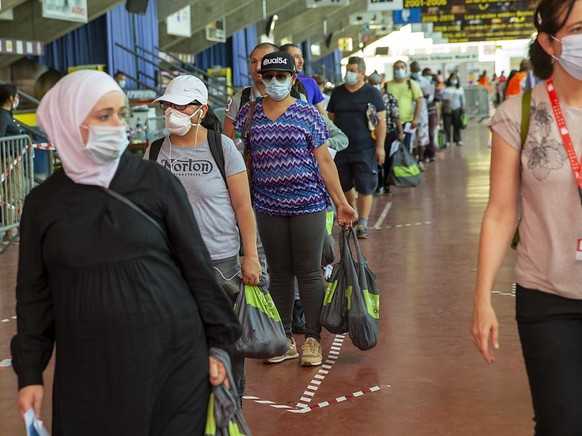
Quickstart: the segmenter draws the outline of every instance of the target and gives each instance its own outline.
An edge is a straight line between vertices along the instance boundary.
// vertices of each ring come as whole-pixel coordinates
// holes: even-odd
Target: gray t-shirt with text
[[[178,146],[171,144],[169,137],[165,137],[157,161],[179,178],[186,191],[200,230],[212,260],[219,260],[234,256],[238,253],[240,243],[235,214],[231,201],[229,191],[218,167],[210,151],[208,141],[194,147],[190,146]],[[244,160],[231,139],[222,134],[222,144],[225,163],[225,172],[227,177],[246,171]],[[145,153],[145,158],[149,158],[149,149]]]

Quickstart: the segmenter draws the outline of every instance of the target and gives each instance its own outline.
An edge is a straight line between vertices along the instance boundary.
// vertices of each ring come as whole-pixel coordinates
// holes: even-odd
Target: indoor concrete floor
[[[361,241],[361,247],[377,277],[381,293],[380,335],[377,347],[365,353],[356,349],[348,338],[324,332],[322,342],[326,361],[323,367],[301,368],[297,359],[270,366],[258,361],[247,360],[247,396],[244,402],[244,413],[255,436],[274,435],[389,435],[393,436],[442,435],[517,436],[533,434],[532,409],[514,317],[514,298],[512,283],[514,254],[509,250],[495,286],[493,300],[501,327],[497,363],[486,365],[470,340],[469,331],[480,222],[488,198],[488,173],[490,152],[486,145],[489,133],[483,125],[473,121],[463,133],[464,144],[441,151],[423,174],[423,182],[418,188],[394,188],[391,196],[376,196],[369,222],[370,239]],[[12,246],[0,258],[0,436],[26,435],[15,408],[16,378],[10,366],[9,342],[16,329],[14,293],[18,246]],[[43,407],[43,416],[50,429],[50,386]],[[53,381],[51,364],[46,372],[47,386]],[[299,347],[304,340],[296,335]]]

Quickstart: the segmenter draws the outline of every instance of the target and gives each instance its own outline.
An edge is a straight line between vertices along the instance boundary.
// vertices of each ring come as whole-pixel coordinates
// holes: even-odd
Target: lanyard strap
[[[563,141],[566,152],[580,192],[581,198],[582,200],[582,176],[581,171],[582,165],[577,158],[572,140],[563,115],[553,84],[553,78],[549,78],[547,81],[546,86],[549,97],[553,110],[554,115]]]

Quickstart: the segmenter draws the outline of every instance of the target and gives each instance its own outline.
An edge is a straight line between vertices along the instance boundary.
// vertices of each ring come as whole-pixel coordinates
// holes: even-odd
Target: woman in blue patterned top
[[[295,60],[286,52],[274,52],[264,56],[261,65],[261,74],[266,87],[267,98],[258,98],[255,105],[246,104],[240,111],[235,122],[236,131],[245,133],[245,125],[251,125],[250,132],[244,135],[244,140],[249,141],[252,158],[252,199],[257,218],[259,232],[265,248],[271,281],[270,291],[284,324],[290,348],[287,354],[268,359],[269,364],[299,357],[291,331],[292,310],[294,301],[294,277],[298,282],[300,295],[306,317],[306,339],[302,349],[301,365],[306,366],[321,365],[322,359],[319,317],[323,302],[324,290],[320,267],[325,228],[325,209],[330,203],[330,195],[337,208],[338,224],[351,227],[356,215],[343,194],[335,165],[325,144],[329,136],[324,120],[313,106],[290,96],[291,87],[296,79]]]

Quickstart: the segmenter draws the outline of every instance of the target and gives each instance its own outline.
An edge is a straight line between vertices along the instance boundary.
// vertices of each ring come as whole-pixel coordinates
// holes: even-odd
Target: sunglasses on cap
[[[185,105],[180,105],[164,101],[160,101],[159,104],[161,109],[164,111],[171,107],[172,108],[179,111],[185,110],[188,106],[192,105],[196,105],[200,106],[201,104],[200,103],[196,101],[189,103]]]
[[[277,81],[281,83],[285,83],[287,79],[291,76],[286,73],[271,73],[267,72],[263,74],[262,73],[262,77],[265,81],[269,82],[275,77]]]

